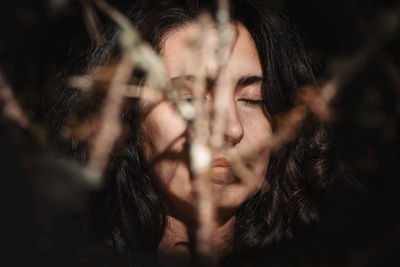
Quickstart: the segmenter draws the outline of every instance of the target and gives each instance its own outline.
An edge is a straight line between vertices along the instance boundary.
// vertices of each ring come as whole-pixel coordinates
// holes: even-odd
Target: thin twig
[[[209,144],[210,133],[209,128],[210,114],[205,105],[204,98],[207,90],[206,75],[206,68],[204,58],[203,51],[205,36],[209,30],[210,20],[206,15],[199,18],[199,31],[196,39],[192,46],[192,53],[197,56],[196,60],[195,77],[199,80],[195,84],[193,89],[194,97],[193,106],[195,109],[195,117],[189,129],[190,147],[190,166],[192,175],[193,187],[197,209],[198,223],[196,234],[196,251],[200,257],[200,262],[202,265],[209,264],[214,265],[216,260],[215,249],[213,246],[212,239],[216,228],[215,213],[215,207],[211,184],[208,174],[212,158],[212,154]]]
[[[8,84],[0,68],[0,100],[3,105],[2,115],[9,120],[14,122],[18,124],[22,128],[29,128],[30,124],[29,120],[25,113],[19,104],[13,93],[11,88]]]
[[[99,19],[92,5],[89,0],[80,0],[81,4],[83,8],[84,14],[84,21],[90,37],[94,40],[99,44],[103,44],[104,40],[103,35],[100,29],[101,29],[101,24]]]
[[[89,166],[93,167],[101,173],[105,170],[108,160],[110,154],[116,141],[119,137],[121,133],[121,124],[120,117],[124,100],[124,86],[129,80],[134,66],[128,55],[123,55],[116,69],[115,75],[111,81],[110,87],[107,93],[102,112],[99,131],[97,135],[90,144],[91,146]],[[101,183],[99,176],[99,180],[93,180],[93,184],[97,184]]]

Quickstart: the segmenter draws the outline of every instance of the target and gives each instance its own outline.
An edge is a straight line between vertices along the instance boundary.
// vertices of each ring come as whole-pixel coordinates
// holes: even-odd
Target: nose
[[[227,112],[226,117],[226,125],[224,134],[225,140],[233,145],[235,145],[241,141],[244,135],[244,131],[242,123],[235,107],[235,103],[231,103],[227,109],[226,112]]]

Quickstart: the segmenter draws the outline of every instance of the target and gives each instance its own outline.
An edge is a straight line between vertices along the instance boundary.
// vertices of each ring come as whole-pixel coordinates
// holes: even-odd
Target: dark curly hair
[[[285,240],[290,240],[295,232],[318,221],[321,196],[339,175],[340,167],[331,148],[331,131],[328,125],[312,121],[303,126],[297,138],[277,153],[271,156],[266,177],[271,187],[268,193],[259,192],[241,205],[236,215],[231,255],[227,255],[223,261],[227,264],[242,264],[237,259],[255,251],[264,251],[275,248]],[[139,101],[129,99],[122,117],[131,126],[129,136],[119,150],[112,154],[106,175],[106,184],[100,192],[92,193],[89,209],[89,230],[99,237],[117,233],[118,237],[113,241],[120,254],[137,259],[145,253],[156,254],[157,247],[163,236],[166,225],[166,208],[151,172],[144,161],[141,149],[139,128],[140,118]],[[273,118],[290,110],[294,105],[292,100],[302,87],[309,84],[317,85],[312,65],[296,29],[279,7],[259,1],[251,0],[231,0],[230,4],[231,20],[243,24],[254,39],[261,63],[263,74],[262,91],[265,111]],[[202,12],[216,13],[216,1],[200,0],[172,0],[168,1],[140,1],[126,6],[122,10],[127,10],[126,14],[140,31],[145,39],[160,53],[166,35],[170,30],[194,21]],[[113,56],[119,56],[117,27],[111,25],[107,31],[105,44],[94,47],[89,57],[88,69],[104,64]],[[80,92],[69,89],[63,97],[64,108],[58,106],[56,117],[61,118],[82,101]],[[67,149],[74,157],[84,161],[87,157],[85,145],[74,140],[68,144]],[[63,120],[59,119],[51,127],[55,135],[60,131]]]

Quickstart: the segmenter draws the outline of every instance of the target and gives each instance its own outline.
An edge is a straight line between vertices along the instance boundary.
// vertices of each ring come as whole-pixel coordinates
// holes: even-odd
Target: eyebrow
[[[243,87],[248,86],[253,84],[262,82],[262,78],[261,76],[253,75],[248,75],[241,77],[237,82],[237,87]]]
[[[257,75],[245,75],[247,76],[243,76],[237,81],[236,86],[237,87],[244,87],[258,83],[261,83],[262,81],[262,77]],[[173,77],[171,80],[172,83],[182,81],[193,81],[197,78],[193,75],[183,75],[185,76],[181,76]],[[213,81],[211,78],[207,78],[207,80],[208,82]]]
[[[171,82],[184,81],[193,81],[195,80],[195,76],[193,75],[184,75],[182,76],[177,76],[170,79]]]
[[[184,76],[179,76],[171,78],[170,80],[171,84],[176,85],[181,84],[185,84],[185,82],[192,82],[196,81],[197,77],[194,75],[182,75]],[[214,83],[214,81],[212,78],[208,77],[206,79],[207,86],[207,90],[209,90],[213,87]]]

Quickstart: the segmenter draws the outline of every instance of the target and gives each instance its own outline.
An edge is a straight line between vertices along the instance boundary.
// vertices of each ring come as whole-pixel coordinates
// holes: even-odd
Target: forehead
[[[173,30],[166,35],[161,53],[162,58],[164,62],[170,77],[186,75],[194,75],[199,70],[195,69],[202,65],[206,70],[207,76],[214,76],[217,70],[218,66],[216,51],[218,47],[218,31],[214,24],[201,25],[197,21]],[[228,72],[233,76],[254,75],[262,76],[262,70],[257,50],[253,38],[244,26],[239,23],[233,23],[228,26],[234,33],[236,37],[230,48],[231,54],[227,63]]]

